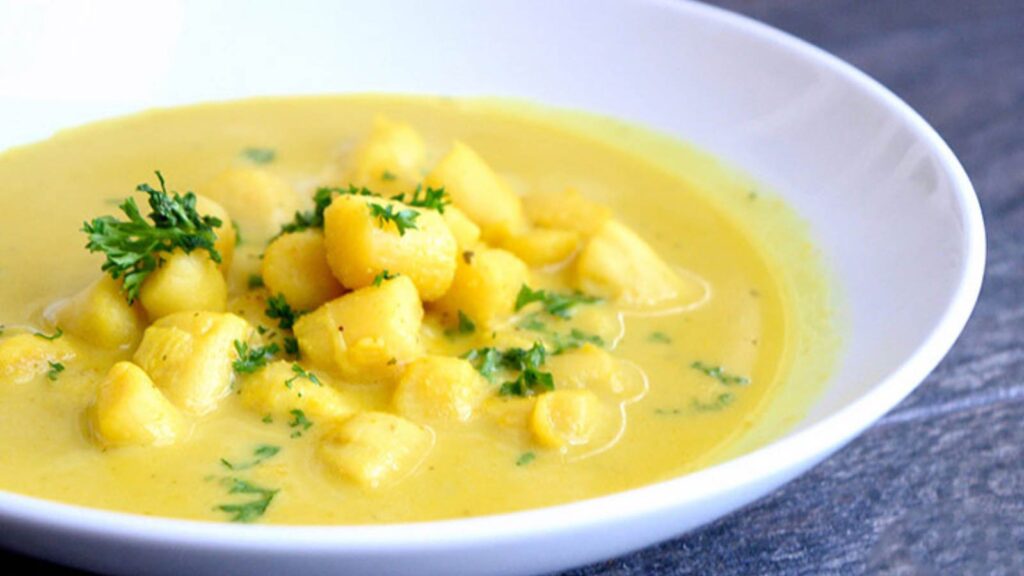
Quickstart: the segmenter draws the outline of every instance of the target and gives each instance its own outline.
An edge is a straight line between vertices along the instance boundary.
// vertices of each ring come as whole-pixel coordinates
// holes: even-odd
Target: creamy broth
[[[620,146],[630,140],[614,129],[585,134],[548,115],[509,111],[508,107],[443,99],[360,96],[255,100],[155,111],[76,129],[0,155],[0,321],[5,327],[1,342],[27,333],[56,334],[61,303],[101,277],[102,255],[86,252],[82,223],[104,214],[120,215],[118,204],[128,195],[145,204],[134,188],[160,170],[170,190],[206,195],[211,182],[227,169],[262,170],[287,183],[292,204],[309,211],[316,187],[346,185],[354,154],[380,116],[414,127],[426,143],[422,171],[429,172],[458,140],[473,148],[517,196],[553,195],[573,187],[588,201],[608,206],[616,220],[631,228],[696,292],[683,303],[639,309],[608,298],[575,305],[569,321],[547,313],[535,302],[493,322],[472,321],[474,331],[464,331],[430,302],[418,335],[427,354],[460,356],[471,350],[537,340],[545,330],[578,330],[615,358],[625,390],[604,406],[591,441],[562,449],[542,445],[527,421],[542,392],[525,398],[501,397],[497,386],[512,377],[498,377],[467,421],[440,426],[422,423],[431,444],[409,468],[376,488],[338,475],[322,458],[320,442],[332,423],[289,413],[268,416],[244,404],[239,393],[250,376],[234,373],[232,390],[208,413],[186,415],[185,432],[167,446],[111,446],[97,441],[90,409],[111,366],[136,354],[135,345],[120,349],[92,345],[68,331],[59,338],[74,354],[26,378],[0,375],[0,489],[49,499],[141,514],[219,521],[232,520],[232,512],[218,507],[258,500],[259,492],[231,492],[235,479],[276,493],[256,521],[292,524],[385,523],[473,516],[557,504],[628,489],[690,472],[722,460],[749,434],[772,405],[786,404],[794,416],[813,399],[810,394],[786,398],[791,381],[822,377],[830,362],[801,335],[826,332],[824,287],[814,281],[796,287],[787,267],[819,274],[815,264],[770,257],[743,219],[780,219],[778,206],[758,212],[757,203],[768,203],[739,180],[715,190],[703,189],[649,157],[632,154]],[[228,275],[229,312],[241,313],[252,275],[259,275],[269,235],[239,218],[240,234]],[[361,384],[295,359],[362,410],[395,412],[395,380],[389,376]],[[584,237],[573,254],[555,266],[530,266],[528,285],[552,293],[571,294],[578,289],[573,262],[589,240]],[[228,221],[217,232],[233,233]],[[381,189],[395,185],[385,176]],[[264,329],[279,331],[270,319]]]

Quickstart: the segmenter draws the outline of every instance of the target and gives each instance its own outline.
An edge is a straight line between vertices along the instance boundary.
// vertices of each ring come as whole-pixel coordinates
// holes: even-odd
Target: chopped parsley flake
[[[119,207],[128,219],[122,222],[113,216],[101,216],[83,224],[82,230],[88,237],[86,248],[91,252],[103,252],[107,257],[101,269],[115,279],[123,279],[122,289],[130,303],[137,300],[142,282],[163,263],[162,254],[180,249],[187,253],[200,249],[208,251],[214,262],[221,263],[221,256],[214,246],[217,238],[214,228],[222,226],[221,220],[212,216],[199,214],[196,209],[197,196],[189,191],[183,196],[176,193],[168,194],[162,174],[157,170],[160,191],[145,183],[137,185],[137,191],[146,193],[151,211],[147,221],[133,198],[128,198]]]
[[[494,381],[498,371],[503,370],[516,374],[515,379],[503,383],[499,389],[499,395],[524,397],[554,390],[553,375],[540,369],[547,360],[547,351],[542,343],[536,341],[530,349],[510,348],[503,351],[490,347],[472,350],[464,356],[487,380]]]
[[[303,432],[308,430],[313,426],[313,422],[308,419],[303,411],[299,409],[294,409],[290,411],[292,419],[288,424],[293,430],[291,437],[296,438],[301,436]]]
[[[318,386],[322,386],[322,383],[316,375],[306,370],[300,365],[296,363],[292,363],[292,371],[295,375],[284,382],[287,388],[291,389],[294,382],[301,378],[309,381]]]
[[[235,372],[251,374],[263,368],[272,357],[279,352],[279,347],[276,343],[272,343],[266,346],[261,346],[250,348],[247,343],[235,340],[233,344],[238,356],[232,365]]]
[[[540,290],[534,290],[523,284],[516,298],[515,308],[516,312],[534,302],[539,302],[547,313],[566,320],[572,316],[574,307],[580,304],[592,304],[602,301],[598,298],[580,293],[562,294]]]
[[[696,400],[693,401],[693,409],[699,412],[711,412],[721,410],[731,404],[735,399],[735,395],[729,392],[719,394],[713,401],[707,402],[703,402]]]
[[[292,329],[296,320],[302,313],[295,310],[288,304],[283,294],[279,294],[268,299],[265,312],[268,317],[277,320],[281,329],[288,330]]]
[[[262,276],[258,274],[251,274],[247,280],[247,285],[249,289],[253,289],[260,288],[264,286],[264,282]]]
[[[271,458],[280,452],[281,448],[273,445],[264,444],[258,446],[253,452],[251,460],[239,463],[233,463],[222,457],[221,462],[227,469],[235,471],[245,470],[256,466]]]
[[[35,332],[34,336],[44,339],[44,340],[53,341],[63,336],[63,332],[61,328],[58,327],[53,335],[47,335],[41,332]]]
[[[394,181],[397,179],[397,175],[388,170],[384,170],[381,175],[380,179],[383,181]]]
[[[691,368],[697,370],[727,386],[741,385],[741,386],[750,384],[750,380],[746,377],[730,374],[724,371],[722,367],[705,364],[699,361],[696,361],[691,364]]]
[[[285,352],[290,356],[299,357],[300,351],[298,341],[295,337],[287,336],[283,339],[284,348]]]
[[[229,494],[236,494],[255,495],[256,499],[237,504],[227,504],[218,506],[217,509],[231,515],[230,521],[244,523],[252,522],[263,516],[279,490],[264,488],[241,479],[235,478],[225,479],[230,483]]]
[[[659,331],[654,331],[649,334],[648,339],[650,342],[667,344],[672,342],[672,338],[663,332]]]
[[[521,454],[516,460],[515,464],[520,467],[528,465],[536,459],[536,455],[533,451],[529,451]]]
[[[474,332],[476,328],[475,323],[463,312],[459,309],[458,314],[458,324],[457,331],[461,334],[470,334]]]
[[[412,229],[417,229],[416,219],[421,215],[418,211],[411,209],[401,209],[396,211],[394,205],[383,205],[369,202],[368,206],[371,216],[376,219],[379,226],[383,229],[389,222],[394,224],[400,236],[404,236],[406,231]]]
[[[65,366],[61,362],[48,361],[49,369],[47,373],[47,378],[52,381],[56,381],[61,373],[65,370]]]
[[[250,147],[244,149],[241,154],[244,159],[254,164],[261,165],[269,164],[275,160],[276,156],[276,151],[271,148]]]
[[[385,281],[392,279],[398,276],[397,274],[393,274],[385,269],[380,273],[376,275],[373,281],[373,286],[378,287]]]
[[[450,198],[446,193],[444,187],[438,188],[427,187],[424,191],[422,185],[418,185],[408,200],[405,194],[401,194],[397,195],[392,198],[413,207],[431,209],[443,214],[446,206],[452,203]]]

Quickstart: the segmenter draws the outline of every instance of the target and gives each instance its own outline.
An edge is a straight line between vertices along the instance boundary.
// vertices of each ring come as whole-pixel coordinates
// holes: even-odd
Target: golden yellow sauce
[[[300,435],[281,417],[268,424],[230,395],[215,412],[194,420],[189,437],[170,446],[100,449],[91,438],[84,416],[107,369],[130,352],[89,350],[78,354],[54,381],[41,374],[27,383],[0,382],[0,489],[94,507],[154,515],[210,520],[229,519],[217,506],[246,500],[228,493],[227,478],[237,477],[278,491],[261,522],[300,524],[403,522],[480,515],[544,506],[606,494],[685,474],[766,441],[798,418],[829,368],[833,349],[826,284],[802,230],[784,206],[705,156],[635,129],[608,122],[492,102],[361,96],[253,100],[156,111],[76,129],[0,156],[0,320],[7,334],[48,329],[43,313],[48,305],[81,289],[98,276],[101,258],[85,251],[81,222],[116,211],[116,204],[159,168],[175,191],[197,190],[223,170],[247,163],[239,152],[250,147],[273,148],[277,156],[263,168],[287,179],[307,202],[313,191],[382,114],[415,127],[426,138],[431,165],[456,138],[469,144],[518,192],[555,191],[571,186],[612,208],[617,218],[637,231],[672,266],[701,278],[711,296],[693,310],[657,315],[622,314],[623,334],[612,353],[643,370],[648,388],[639,401],[626,405],[622,436],[600,450],[561,452],[538,447],[526,433],[510,433],[486,417],[435,431],[434,447],[412,474],[395,484],[372,491],[330,474],[316,456],[319,422]],[[232,290],[241,291],[266,243],[245,237],[235,256]],[[390,410],[390,386],[349,386],[368,406]],[[242,473],[228,470],[220,461],[246,462],[259,444],[279,446],[279,453]],[[693,365],[697,362],[748,378],[750,384],[726,386]],[[568,289],[565,274],[533,272],[538,285]],[[460,352],[473,346],[439,337],[434,345]]]

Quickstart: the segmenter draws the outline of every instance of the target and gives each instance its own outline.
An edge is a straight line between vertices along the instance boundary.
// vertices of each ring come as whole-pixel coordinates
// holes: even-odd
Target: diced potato
[[[535,267],[556,264],[564,261],[574,254],[578,248],[580,237],[580,233],[570,230],[535,228],[528,231],[510,236],[502,241],[502,246],[517,256],[529,265]]]
[[[319,448],[319,455],[328,468],[340,476],[355,482],[367,488],[374,489],[397,482],[410,473],[424,460],[433,444],[433,436],[428,430],[399,416],[380,412],[363,412],[352,417],[323,436]]]
[[[292,410],[301,410],[309,417],[315,419],[341,419],[349,416],[358,411],[358,404],[331,386],[323,384],[317,384],[305,378],[297,378],[293,368],[293,363],[285,361],[275,361],[253,374],[244,376],[241,380],[240,399],[243,405],[260,414],[287,417]]]
[[[389,206],[396,212],[411,209],[401,202],[361,196],[342,196],[335,199],[325,213],[325,232],[327,256],[331,269],[344,286],[354,289],[371,285],[377,276],[385,271],[410,278],[422,298],[427,301],[440,297],[450,286],[455,273],[457,249],[456,241],[441,215],[433,210],[418,208],[414,209],[419,215],[415,221],[416,229],[408,228],[401,235],[393,222],[383,223],[372,215],[370,205]]]
[[[611,208],[588,200],[575,189],[570,188],[558,193],[552,194],[538,193],[530,194],[523,199],[526,214],[534,225],[549,228],[574,231],[586,236],[596,234],[612,216]]]
[[[229,393],[233,376],[232,363],[238,357],[233,345],[235,339],[246,343],[252,334],[252,328],[245,320],[233,314],[206,312],[179,312],[162,318],[146,329],[133,359],[152,379],[156,385],[176,406],[189,413],[204,414],[213,411],[221,399]]]
[[[463,212],[454,206],[450,206],[445,207],[444,220],[456,241],[457,247],[460,252],[474,247],[480,239],[481,231],[479,227]]]
[[[445,313],[451,318],[456,318],[460,310],[477,324],[486,326],[496,320],[513,312],[517,295],[523,284],[527,284],[529,272],[526,264],[507,251],[482,247],[473,251],[465,253],[459,259],[454,281],[446,294],[441,298],[433,303],[434,308]]]
[[[525,227],[521,199],[508,187],[476,152],[462,142],[456,142],[448,153],[427,176],[424,182],[426,186],[437,188],[444,187],[455,206],[461,210],[481,228],[484,239],[490,241],[498,240]]]
[[[561,449],[588,444],[595,432],[602,416],[602,408],[599,400],[595,394],[587,390],[557,390],[539,396],[534,407],[530,420],[530,426],[535,440],[542,446]]]
[[[510,431],[523,433],[524,435],[529,434],[530,419],[536,402],[536,397],[491,396],[485,400],[480,410],[500,427]]]
[[[649,245],[626,226],[616,221],[608,221],[588,243],[576,261],[576,278],[578,286],[584,292],[601,296],[615,301],[621,305],[641,310],[659,307],[688,305],[703,297],[703,287],[693,280],[685,279],[667,265]]]
[[[56,323],[69,333],[88,343],[104,348],[127,348],[135,345],[140,339],[146,322],[144,313],[139,303],[129,304],[121,289],[121,283],[105,275],[66,302],[56,313]]]
[[[224,277],[216,264],[206,250],[195,250],[187,254],[179,250],[168,256],[161,267],[155,271],[142,283],[139,294],[139,300],[151,319],[156,319],[179,312],[188,311],[208,311],[219,312],[225,309],[227,297],[227,287]]]
[[[424,354],[419,334],[423,316],[423,309],[412,281],[403,275],[387,281],[351,292],[322,306],[312,313],[302,316],[296,323],[294,329],[303,358],[322,368],[339,374],[347,380],[360,382],[389,381],[396,379],[404,364]]]
[[[327,261],[323,232],[313,229],[309,229],[300,232],[285,234],[274,240],[266,249],[262,262],[262,277],[265,284],[272,294],[283,294],[289,304],[299,310],[311,310],[332,299],[341,295],[345,290],[334,276]]]
[[[179,436],[184,428],[184,421],[179,411],[161,392],[141,368],[130,362],[118,362],[110,370],[99,386],[95,403],[89,413],[91,429],[96,439],[101,445],[111,447],[162,445],[173,443]]]
[[[73,348],[66,338],[59,338],[52,340],[43,339],[33,334],[18,334],[0,340],[0,382],[24,383],[51,370],[51,363],[66,362],[75,358],[76,354]]]
[[[241,317],[254,327],[262,327],[270,330],[278,326],[278,321],[270,318],[266,314],[268,294],[267,290],[261,288],[245,291],[227,302],[226,311]]]
[[[611,395],[622,398],[633,398],[643,394],[646,390],[643,375],[615,358],[607,351],[591,344],[585,344],[578,349],[549,357],[544,368],[551,373],[560,388],[579,389],[587,389],[599,394]]]
[[[399,414],[416,422],[427,424],[448,424],[468,421],[487,392],[487,383],[468,361],[460,358],[445,356],[427,356],[411,362],[405,370],[394,393],[394,403]]]
[[[368,187],[372,190],[390,195],[403,192],[414,187],[421,177],[419,171],[424,162],[425,152],[425,144],[417,131],[407,124],[397,123],[384,118],[376,118],[372,132],[368,137],[353,153],[351,169],[345,184]]]
[[[214,247],[221,256],[220,270],[225,273],[230,270],[236,245],[237,235],[230,214],[218,203],[202,195],[197,195],[196,209],[199,214],[213,216],[221,220],[221,226],[214,229],[217,237]]]
[[[237,221],[244,237],[267,238],[277,233],[282,225],[290,221],[299,207],[298,197],[287,182],[265,170],[256,168],[232,168],[220,174],[206,185],[202,190],[203,195],[220,204]]]

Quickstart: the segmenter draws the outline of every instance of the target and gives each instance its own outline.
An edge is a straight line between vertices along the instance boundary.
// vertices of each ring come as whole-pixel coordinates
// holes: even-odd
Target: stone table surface
[[[986,220],[989,253],[984,285],[976,311],[952,352],[912,395],[861,437],[807,474],[760,501],[693,533],[621,558],[568,572],[564,576],[811,574],[1024,574],[1024,165],[1024,0],[717,0],[717,4],[781,28],[838,55],[885,84],[924,116],[950,144],[975,184]],[[35,561],[8,555],[2,558],[5,568],[73,574]]]

